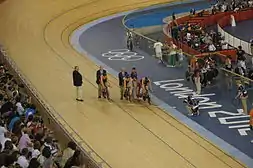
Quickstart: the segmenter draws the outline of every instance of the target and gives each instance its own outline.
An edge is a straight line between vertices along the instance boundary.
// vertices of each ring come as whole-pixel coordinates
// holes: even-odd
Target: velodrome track
[[[6,0],[0,7],[0,36],[1,42],[5,47],[9,55],[16,63],[20,69],[26,76],[43,98],[82,138],[81,142],[87,150],[89,150],[84,142],[88,143],[112,168],[141,168],[139,167],[152,168],[157,167],[161,168],[170,167],[174,168],[181,167],[198,167],[209,168],[214,167],[225,168],[229,167],[238,168],[244,166],[196,134],[184,125],[154,106],[150,107],[139,105],[134,106],[118,101],[118,94],[119,90],[116,85],[117,83],[116,79],[111,76],[113,86],[111,90],[115,103],[110,103],[103,101],[98,101],[96,97],[95,72],[97,66],[86,57],[80,56],[77,52],[73,50],[68,41],[69,35],[79,26],[95,19],[110,15],[116,13],[159,3],[168,2],[164,0],[149,1],[141,0],[115,1],[117,0],[96,0],[92,1],[82,0],[69,1],[57,0],[45,0],[41,1],[27,0]],[[74,95],[74,90],[71,79],[72,67],[78,64],[85,78],[84,85],[85,100],[84,103],[76,103]]]

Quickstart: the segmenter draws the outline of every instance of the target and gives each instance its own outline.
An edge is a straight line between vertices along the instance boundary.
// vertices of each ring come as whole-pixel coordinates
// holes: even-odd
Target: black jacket
[[[77,86],[82,86],[83,81],[82,80],[82,76],[78,71],[74,70],[73,73],[73,85],[79,87]]]
[[[96,73],[96,83],[99,84],[100,84],[101,75],[106,75],[107,73],[106,69],[105,71],[104,69],[102,73],[101,74],[101,70],[98,70]]]
[[[119,82],[119,86],[123,86],[124,84],[124,78],[127,74],[127,72],[121,73],[123,72],[119,72],[118,76]]]

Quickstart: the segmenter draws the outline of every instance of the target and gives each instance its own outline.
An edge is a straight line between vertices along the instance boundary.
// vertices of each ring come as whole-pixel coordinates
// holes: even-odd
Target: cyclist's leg
[[[102,85],[100,84],[98,84],[98,97],[101,98],[102,90]]]
[[[124,96],[127,101],[128,99],[128,89],[127,87],[124,91]]]
[[[108,83],[105,83],[105,88],[106,98],[109,99],[110,99],[109,88],[108,87]]]
[[[138,82],[134,81],[133,82],[132,95],[133,99],[136,99],[137,97],[137,83]]]
[[[147,90],[146,93],[146,99],[147,99],[149,104],[151,104],[151,99],[149,94],[149,90]]]
[[[133,89],[131,86],[129,89],[129,101],[132,101],[132,95],[133,97],[132,93]]]
[[[192,115],[192,110],[190,106],[188,105],[186,105],[187,111],[188,111],[188,115]]]

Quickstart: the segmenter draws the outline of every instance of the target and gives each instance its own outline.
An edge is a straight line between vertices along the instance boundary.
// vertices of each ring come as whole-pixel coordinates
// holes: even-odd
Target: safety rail
[[[53,120],[60,128],[67,137],[66,138],[75,142],[80,150],[82,151],[84,158],[85,166],[89,168],[112,168],[109,164],[98,155],[85,140],[83,140],[80,136],[64,119],[59,113],[44,100],[43,101],[43,96],[39,93],[28,79],[21,71],[13,60],[8,56],[6,50],[2,47],[4,46],[0,46],[0,61],[6,65],[9,69],[10,71],[14,72],[14,74],[22,84],[23,83],[26,89],[30,94],[28,95],[33,98],[33,102],[37,102],[38,104],[42,109],[49,117],[53,119]]]
[[[130,28],[126,26],[127,19],[129,16],[130,15],[125,15],[122,20],[122,23],[125,29],[133,34],[133,39],[134,43],[133,41],[135,48],[136,46],[142,50],[147,52],[148,54],[152,55],[156,54],[154,52],[153,46],[156,41],[155,40],[148,37],[134,30],[134,28]]]

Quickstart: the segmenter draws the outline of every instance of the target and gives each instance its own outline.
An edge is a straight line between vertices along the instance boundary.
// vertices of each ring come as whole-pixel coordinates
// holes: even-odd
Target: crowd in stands
[[[77,167],[81,166],[82,160],[80,151],[76,149],[76,145],[74,142],[70,142],[65,150],[61,150],[60,145],[54,137],[53,132],[46,127],[41,116],[39,115],[38,111],[31,101],[31,97],[28,96],[23,85],[18,82],[15,78],[8,70],[5,65],[1,65],[0,68],[0,168],[61,168],[59,167],[66,168]]]
[[[180,34],[181,41],[188,44],[190,47],[198,51],[203,53],[206,52],[213,52],[217,51],[226,50],[230,48],[228,44],[225,41],[224,43],[224,38],[222,37],[220,33],[215,32],[214,30],[210,30],[210,32],[205,32],[201,26],[200,28],[200,26],[188,23],[181,25]]]
[[[217,12],[236,11],[243,10],[246,8],[248,8],[253,7],[253,1],[251,0],[218,0],[216,4],[211,7],[212,13],[215,14]]]

